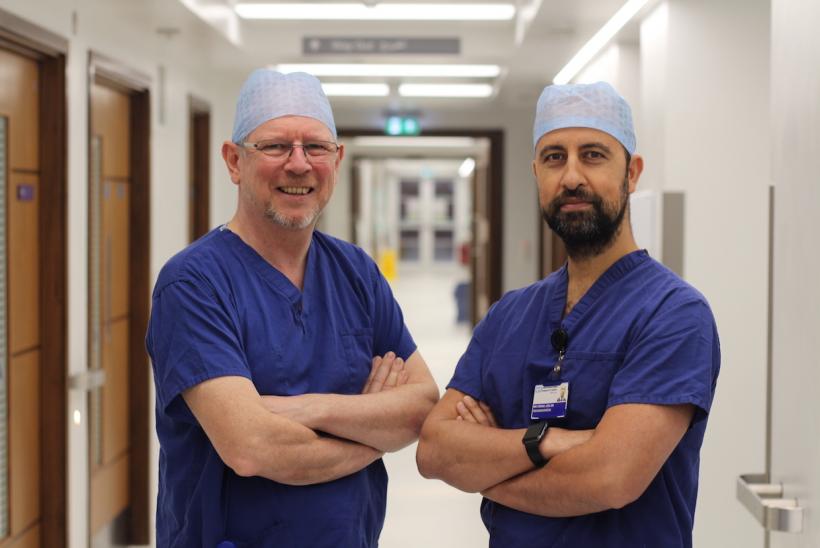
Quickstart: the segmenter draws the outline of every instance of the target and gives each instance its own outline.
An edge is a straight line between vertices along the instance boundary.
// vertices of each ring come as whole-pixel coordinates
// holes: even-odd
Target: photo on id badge
[[[569,382],[564,381],[544,384],[539,384],[534,387],[533,400],[531,415],[531,420],[561,419],[566,416],[569,394]]]

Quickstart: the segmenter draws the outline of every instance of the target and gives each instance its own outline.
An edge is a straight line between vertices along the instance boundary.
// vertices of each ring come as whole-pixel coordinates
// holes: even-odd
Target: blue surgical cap
[[[329,128],[335,141],[337,135],[331,107],[318,79],[312,75],[301,72],[285,74],[269,69],[257,69],[250,75],[241,88],[237,103],[232,138],[233,142],[239,144],[255,129],[269,120],[290,115],[309,117],[319,121]]]
[[[533,148],[542,136],[554,130],[573,127],[580,127],[596,129],[609,134],[621,143],[630,154],[635,154],[636,142],[630,106],[609,83],[602,82],[590,84],[551,85],[546,87],[540,95],[537,105],[533,133]]]

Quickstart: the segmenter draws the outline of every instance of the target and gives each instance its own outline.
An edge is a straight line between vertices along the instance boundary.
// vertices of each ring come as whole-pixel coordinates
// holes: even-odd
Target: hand
[[[458,414],[455,420],[462,420],[492,427],[497,427],[497,423],[489,406],[483,402],[477,400],[466,394],[461,401],[457,402],[456,407]]]
[[[362,394],[375,393],[385,391],[402,385],[406,383],[408,379],[408,373],[404,368],[405,364],[404,360],[396,356],[394,352],[389,352],[383,357],[377,356],[373,358],[371,372],[362,390]]]

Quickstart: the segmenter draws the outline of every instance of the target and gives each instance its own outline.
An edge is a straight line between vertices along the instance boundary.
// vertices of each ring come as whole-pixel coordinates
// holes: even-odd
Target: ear
[[[636,190],[640,176],[643,170],[644,164],[642,156],[636,154],[632,156],[627,172],[627,176],[629,185],[629,193],[631,194]]]
[[[339,170],[338,169],[342,160],[344,156],[345,151],[344,144],[340,144],[337,153],[337,155],[335,163],[335,169]]]
[[[222,146],[221,152],[231,180],[234,184],[238,185],[240,181],[240,168],[239,164],[241,155],[241,152],[238,145],[230,141],[225,141]]]

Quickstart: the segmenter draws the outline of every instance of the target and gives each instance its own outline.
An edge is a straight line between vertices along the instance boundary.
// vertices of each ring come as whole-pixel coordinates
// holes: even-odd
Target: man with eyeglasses
[[[223,144],[222,153],[232,182],[238,187],[238,205],[234,217],[172,258],[162,270],[155,287],[147,343],[155,371],[157,432],[161,446],[156,545],[195,547],[376,547],[385,515],[387,477],[381,456],[414,442],[426,415],[439,397],[437,388],[405,325],[399,307],[373,261],[359,248],[314,230],[317,220],[332,194],[345,149],[338,143],[330,106],[316,77],[303,73],[283,74],[264,69],[253,72],[240,91],[232,140]]]
[[[483,493],[481,515],[490,535],[490,547],[690,547],[698,482],[699,453],[720,367],[719,341],[713,316],[704,296],[637,247],[629,221],[629,196],[636,188],[644,162],[636,153],[630,106],[609,84],[601,83],[545,87],[537,105],[533,135],[534,157],[532,165],[545,221],[564,242],[569,258],[564,266],[541,281],[503,296],[477,327],[445,394],[424,423],[416,457],[423,476],[440,478],[461,490]]]

